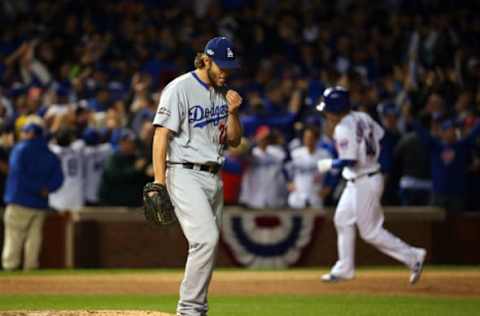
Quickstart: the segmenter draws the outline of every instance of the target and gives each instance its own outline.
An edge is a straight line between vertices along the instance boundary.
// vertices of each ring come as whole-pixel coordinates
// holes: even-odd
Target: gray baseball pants
[[[170,165],[167,170],[167,187],[175,208],[175,212],[183,232],[188,242],[189,248],[184,277],[180,289],[180,297],[177,307],[177,315],[186,316],[202,316],[207,315],[208,307],[207,297],[209,284],[211,279],[215,263],[217,244],[218,244],[223,210],[223,183],[220,176],[204,171],[199,171],[185,168],[181,165]]]

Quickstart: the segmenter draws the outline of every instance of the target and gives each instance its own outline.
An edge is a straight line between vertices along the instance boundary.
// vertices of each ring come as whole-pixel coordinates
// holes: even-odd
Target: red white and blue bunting
[[[222,239],[233,257],[240,265],[253,268],[284,268],[296,264],[312,239],[317,226],[323,221],[324,213],[316,212],[309,210],[275,211],[238,211],[231,210],[224,212],[223,216]]]

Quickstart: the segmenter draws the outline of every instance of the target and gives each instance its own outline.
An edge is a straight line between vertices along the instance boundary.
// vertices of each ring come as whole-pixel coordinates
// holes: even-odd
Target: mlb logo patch
[[[170,110],[164,106],[163,106],[159,107],[159,108],[157,112],[158,114],[162,114],[165,115],[170,116],[171,114]]]

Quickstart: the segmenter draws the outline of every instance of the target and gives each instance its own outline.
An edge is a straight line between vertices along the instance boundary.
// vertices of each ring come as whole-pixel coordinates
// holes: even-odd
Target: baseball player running
[[[237,92],[225,88],[226,81],[232,69],[239,67],[231,40],[224,37],[215,37],[208,42],[203,53],[196,54],[195,63],[195,70],[178,77],[168,84],[162,93],[154,121],[155,129],[153,149],[153,161],[155,177],[155,183],[166,186],[171,197],[179,223],[188,242],[189,248],[184,277],[180,289],[180,297],[177,307],[177,315],[186,316],[208,315],[207,292],[213,270],[223,209],[223,184],[218,173],[224,159],[224,147],[226,143],[235,147],[240,143],[242,130],[237,110],[243,100]]]
[[[322,276],[322,281],[331,282],[352,279],[354,274],[355,224],[363,239],[384,253],[402,262],[411,269],[410,283],[415,284],[420,278],[426,254],[424,249],[412,247],[390,233],[383,228],[384,217],[381,209],[380,200],[383,189],[383,179],[378,161],[380,144],[384,131],[368,114],[351,110],[348,90],[337,86],[326,89],[323,95],[323,101],[317,106],[318,110],[323,112],[328,123],[334,127],[334,139],[338,153],[338,159],[323,159],[318,161],[318,168],[320,172],[326,172],[333,168],[343,168],[342,176],[347,180],[347,184],[338,203],[334,219],[337,232],[337,243],[339,259],[329,273]]]

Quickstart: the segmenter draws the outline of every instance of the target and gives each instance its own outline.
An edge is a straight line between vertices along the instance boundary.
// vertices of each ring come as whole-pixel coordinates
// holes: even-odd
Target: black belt
[[[370,177],[371,177],[380,173],[380,170],[376,170],[366,174],[363,174],[352,179],[346,179],[346,181],[354,183],[357,180],[365,176]]]
[[[208,172],[213,174],[217,174],[221,168],[221,164],[200,164],[187,162],[183,163],[177,162],[168,162],[168,164],[173,165],[177,164],[178,165],[182,165],[184,168],[189,169],[195,170]]]

